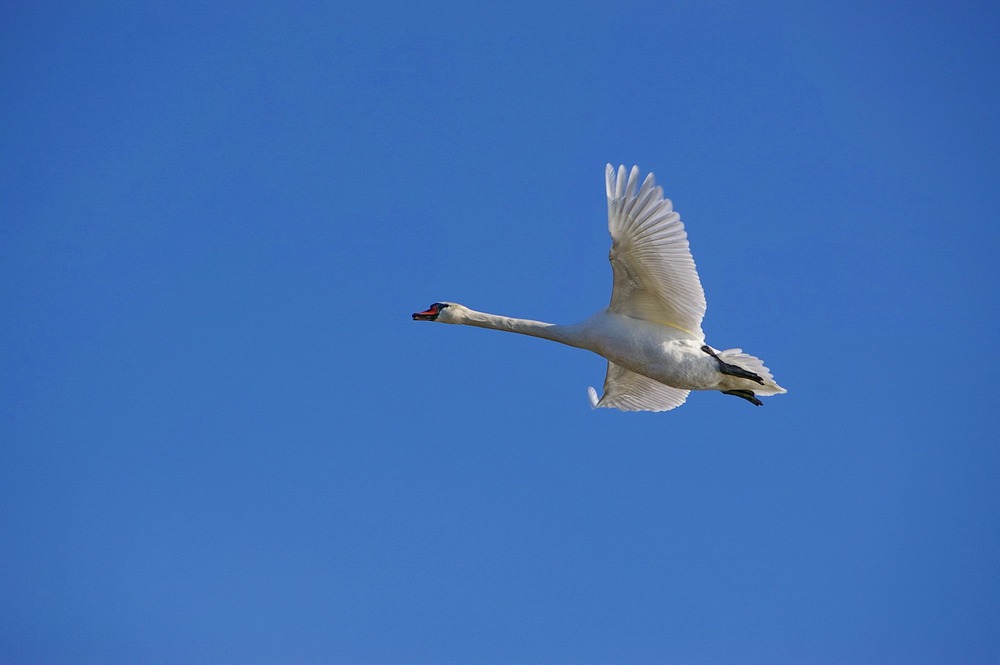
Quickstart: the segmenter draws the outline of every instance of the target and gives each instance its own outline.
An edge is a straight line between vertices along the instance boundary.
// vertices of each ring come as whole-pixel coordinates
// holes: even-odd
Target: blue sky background
[[[4,3],[0,19],[0,661],[14,663],[993,663],[1000,661],[1000,454],[996,437],[1000,138],[1000,9],[988,2],[830,3],[373,3]],[[513,335],[411,322],[409,314],[443,298],[497,313],[571,323],[606,305],[611,290],[603,170],[607,161],[653,170],[685,220],[709,303],[705,329],[711,344],[759,354],[790,392],[757,407],[716,393],[697,393],[673,413],[635,414],[589,410],[585,389],[604,380],[604,361],[585,352]]]

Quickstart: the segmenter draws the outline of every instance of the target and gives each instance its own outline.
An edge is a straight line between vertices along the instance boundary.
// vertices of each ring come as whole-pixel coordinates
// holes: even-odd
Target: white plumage
[[[665,411],[683,404],[691,390],[719,390],[759,405],[758,395],[784,394],[760,359],[736,349],[719,351],[705,344],[701,325],[707,304],[681,219],[650,172],[639,185],[639,167],[614,169],[609,163],[606,168],[606,187],[612,247],[609,254],[614,280],[610,305],[583,322],[566,326],[477,312],[456,303],[436,302],[428,310],[414,314],[412,318],[496,329],[544,338],[595,352],[609,360],[602,398],[593,387],[588,389],[591,405],[630,411]]]

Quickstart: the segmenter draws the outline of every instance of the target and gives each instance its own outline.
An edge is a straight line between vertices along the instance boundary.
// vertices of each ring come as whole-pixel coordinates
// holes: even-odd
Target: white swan
[[[761,360],[738,349],[719,351],[705,344],[701,323],[707,306],[681,219],[650,173],[639,187],[639,168],[634,166],[627,175],[624,165],[615,170],[610,163],[605,167],[610,230],[613,242],[610,254],[614,280],[610,306],[582,322],[570,325],[560,325],[477,312],[454,302],[438,302],[411,317],[416,320],[468,325],[540,337],[597,353],[609,360],[602,398],[593,387],[588,389],[592,406],[616,408],[627,411],[665,411],[682,405],[691,390],[718,390],[761,406],[758,396],[784,393]]]

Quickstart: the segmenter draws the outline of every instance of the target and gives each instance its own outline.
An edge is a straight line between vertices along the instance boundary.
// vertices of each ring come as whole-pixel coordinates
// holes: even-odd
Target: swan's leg
[[[736,396],[746,400],[757,406],[762,406],[763,403],[755,396],[755,393],[749,390],[738,390],[732,390],[720,391],[724,394]]]
[[[701,347],[702,351],[711,356],[717,361],[720,372],[724,374],[750,380],[760,384],[764,386],[764,381],[758,374],[744,369],[735,365],[724,362],[715,352],[712,348],[706,345]]]

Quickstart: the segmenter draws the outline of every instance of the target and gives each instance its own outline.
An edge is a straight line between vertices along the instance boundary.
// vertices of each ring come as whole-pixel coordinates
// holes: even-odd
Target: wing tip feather
[[[596,389],[591,386],[588,389],[588,398],[592,409],[597,409],[600,401],[597,395]]]

